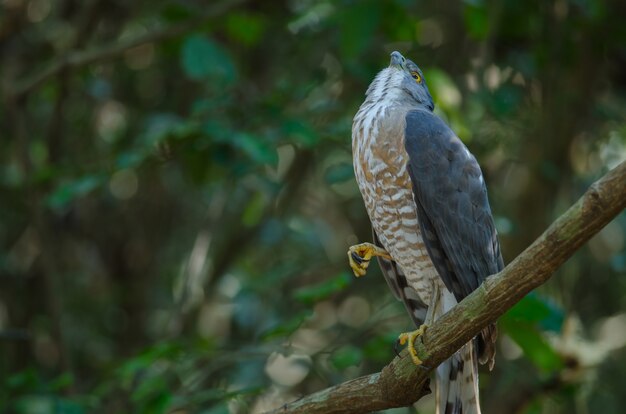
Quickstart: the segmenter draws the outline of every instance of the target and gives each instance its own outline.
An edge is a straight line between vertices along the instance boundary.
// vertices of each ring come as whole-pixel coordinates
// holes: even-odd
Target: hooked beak
[[[402,56],[402,54],[397,51],[395,51],[391,53],[390,67],[394,67],[398,69],[405,69],[405,63],[406,59]]]

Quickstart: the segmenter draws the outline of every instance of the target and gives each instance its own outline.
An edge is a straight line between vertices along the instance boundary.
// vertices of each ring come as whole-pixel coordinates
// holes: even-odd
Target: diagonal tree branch
[[[123,41],[117,41],[110,44],[94,48],[70,53],[59,58],[40,71],[29,77],[18,81],[16,85],[8,91],[8,95],[15,99],[21,98],[50,78],[69,68],[76,68],[98,62],[116,58],[124,54],[128,50],[138,46],[179,36],[196,28],[210,19],[220,15],[228,9],[244,2],[246,0],[227,0],[209,6],[205,12],[198,16],[177,25],[171,26],[130,39]]]
[[[531,291],[545,282],[568,258],[626,207],[626,160],[592,185],[582,197],[566,212],[561,216],[530,246],[498,274],[491,276],[475,291],[430,327],[416,346],[420,358],[429,369],[416,369],[405,350],[380,372],[355,379],[304,397],[275,410],[270,413],[323,413],[327,414],[360,413],[410,405],[429,392],[428,383],[430,371],[442,362]]]

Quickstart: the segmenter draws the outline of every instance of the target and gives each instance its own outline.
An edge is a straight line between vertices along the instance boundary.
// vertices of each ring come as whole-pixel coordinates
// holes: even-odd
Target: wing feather
[[[478,163],[460,140],[442,120],[430,112],[421,109],[407,112],[405,134],[405,147],[409,156],[408,168],[412,183],[418,218],[426,247],[435,266],[446,286],[460,301],[478,287],[487,276],[499,272],[504,266],[488,200],[486,186]],[[495,325],[484,330],[478,345],[480,355],[495,342]],[[489,349],[481,362],[488,361],[492,364],[494,349]]]

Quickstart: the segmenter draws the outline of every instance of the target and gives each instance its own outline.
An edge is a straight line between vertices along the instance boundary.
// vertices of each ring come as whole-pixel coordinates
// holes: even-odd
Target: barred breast
[[[443,285],[429,256],[421,236],[412,189],[412,184],[407,169],[408,156],[405,150],[403,141],[406,111],[399,108],[386,106],[381,102],[370,102],[366,101],[355,116],[352,131],[353,162],[357,182],[373,227],[383,245],[405,273],[409,286],[413,288],[424,303],[429,304],[433,282]]]

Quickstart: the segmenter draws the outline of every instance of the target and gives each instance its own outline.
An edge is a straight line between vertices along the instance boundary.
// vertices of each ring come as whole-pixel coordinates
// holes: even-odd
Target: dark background
[[[466,143],[482,164],[506,262],[512,260],[607,170],[626,157],[626,3],[617,0],[497,1],[202,1],[6,0],[0,2],[0,74],[3,100],[0,117],[0,413],[256,413],[338,382],[376,371],[392,359],[395,336],[411,326],[402,306],[391,297],[376,265],[359,281],[351,276],[345,255],[349,245],[371,239],[368,220],[351,169],[350,124],[370,81],[397,49],[420,65],[436,102],[436,110]],[[559,270],[555,277],[501,319],[496,369],[481,376],[482,406],[487,413],[619,413],[625,405],[626,361],[626,218],[623,213]],[[430,396],[416,404],[420,413],[434,412]]]

